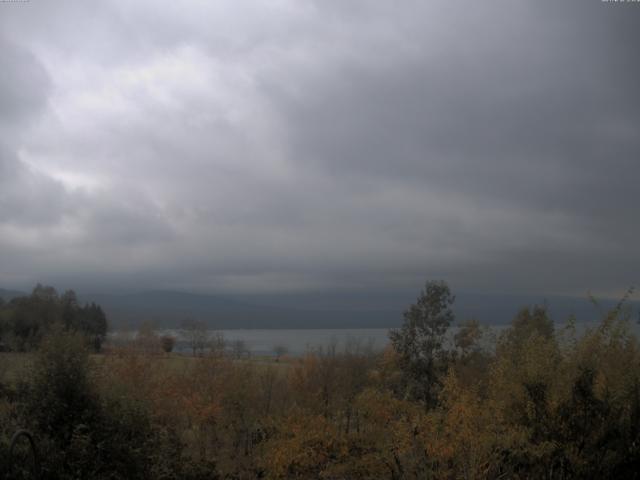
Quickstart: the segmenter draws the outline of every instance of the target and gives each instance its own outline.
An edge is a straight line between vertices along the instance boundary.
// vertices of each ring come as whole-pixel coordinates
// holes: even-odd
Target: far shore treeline
[[[85,336],[92,349],[96,351],[100,350],[107,333],[107,318],[101,307],[92,302],[81,306],[74,290],[67,290],[60,296],[54,287],[37,284],[30,295],[14,297],[8,301],[0,298],[0,349],[22,352],[36,349],[44,337],[57,325],[65,330],[79,333]]]

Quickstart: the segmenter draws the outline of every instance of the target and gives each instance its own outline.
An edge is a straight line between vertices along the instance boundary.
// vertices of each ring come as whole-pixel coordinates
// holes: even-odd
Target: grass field
[[[35,353],[0,352],[0,384],[13,385],[21,380],[26,380],[29,374],[29,369],[32,364],[35,357]],[[149,358],[152,358],[157,364],[157,368],[163,368],[169,370],[183,370],[188,369],[191,364],[201,358],[192,356],[172,353],[174,354],[168,354],[150,355]],[[234,363],[241,364],[249,364],[257,366],[272,366],[284,370],[294,365],[297,359],[293,357],[283,357],[278,360],[274,357],[270,356],[257,356],[238,360],[233,360]],[[90,356],[92,362],[101,363],[105,358],[106,354],[94,354]]]

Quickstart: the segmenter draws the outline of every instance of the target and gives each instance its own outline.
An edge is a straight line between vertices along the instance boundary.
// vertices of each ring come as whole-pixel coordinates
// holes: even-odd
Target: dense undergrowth
[[[451,348],[439,342],[420,343],[420,324],[404,332],[407,350],[396,342],[380,354],[354,344],[341,351],[331,348],[276,362],[237,361],[218,353],[190,359],[131,347],[113,349],[100,356],[89,356],[83,336],[59,328],[44,339],[24,379],[0,384],[0,460],[6,469],[9,436],[19,427],[32,429],[38,441],[44,478],[136,479],[287,478],[308,479],[495,479],[637,478],[640,465],[640,346],[631,328],[630,315],[622,306],[604,315],[600,325],[578,334],[573,321],[557,331],[543,308],[524,309],[515,318],[513,324],[488,345],[485,329],[472,322],[463,327]]]

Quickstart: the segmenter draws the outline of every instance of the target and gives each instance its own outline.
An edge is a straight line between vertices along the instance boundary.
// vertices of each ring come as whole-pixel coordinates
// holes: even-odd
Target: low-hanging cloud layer
[[[416,289],[427,278],[445,278],[458,290],[555,293],[616,292],[638,281],[640,270],[638,195],[640,188],[640,3],[606,3],[599,0],[458,2],[437,0],[396,2],[309,0],[157,2],[100,1],[31,2],[0,5],[0,286],[22,286],[39,281],[80,289],[172,288],[235,292],[341,289]]]

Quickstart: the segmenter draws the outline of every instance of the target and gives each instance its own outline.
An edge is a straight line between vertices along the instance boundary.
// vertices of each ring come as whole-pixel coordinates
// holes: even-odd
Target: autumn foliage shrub
[[[32,428],[42,452],[45,478],[150,479],[428,479],[533,479],[637,478],[640,465],[640,345],[630,322],[631,313],[620,308],[604,316],[600,323],[587,329],[572,321],[558,327],[543,308],[528,308],[516,313],[512,325],[497,334],[473,322],[465,323],[451,343],[444,337],[450,313],[438,314],[438,307],[449,308],[452,297],[442,284],[428,292],[442,294],[439,302],[425,301],[407,317],[413,326],[400,331],[404,352],[391,345],[379,353],[358,343],[314,350],[301,357],[282,357],[277,361],[238,359],[219,353],[200,356],[160,355],[144,349],[114,349],[110,354],[90,357],[82,338],[61,330],[44,339],[30,373],[22,383],[0,390],[0,460],[6,459],[7,438],[17,426]],[[412,334],[422,335],[419,343],[412,343]],[[439,323],[435,329],[429,327],[430,318]],[[434,384],[420,387],[420,381]]]

